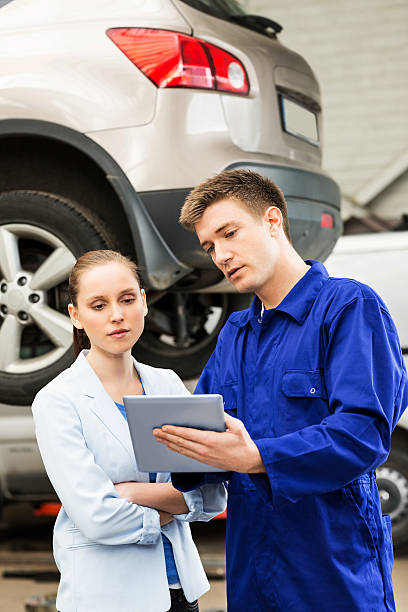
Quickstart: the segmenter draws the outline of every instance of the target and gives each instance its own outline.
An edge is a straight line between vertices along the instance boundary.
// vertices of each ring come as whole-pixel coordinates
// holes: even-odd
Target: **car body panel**
[[[408,277],[408,231],[394,231],[342,236],[335,247],[325,264],[331,276],[337,276],[354,278],[370,286],[379,293],[389,310],[397,329],[404,354],[405,363],[408,370],[408,298],[404,283]],[[408,429],[408,412],[406,411],[399,422],[399,426]]]
[[[1,421],[0,436],[0,490],[5,499],[28,499],[32,501],[56,497],[45,471],[36,441],[33,421],[30,406],[16,406],[5,404],[0,404],[0,417]]]
[[[83,133],[146,124],[154,117],[157,88],[137,67],[132,64],[106,34],[108,28],[125,26],[174,29],[188,34],[191,29],[170,2],[162,0],[143,2],[121,1],[113,11],[111,2],[94,1],[65,3],[60,1],[23,2],[16,0],[1,10],[0,31],[0,87],[2,94],[0,101],[0,116],[4,119],[39,119],[63,125]]]
[[[314,147],[282,131],[279,116],[278,99],[276,95],[276,85],[288,88],[308,97],[320,107],[320,92],[318,83],[309,65],[300,55],[281,44],[276,38],[272,38],[207,14],[204,20],[202,13],[180,1],[176,0],[177,5],[191,25],[194,35],[222,47],[239,58],[247,70],[250,86],[249,97],[222,95],[222,101],[228,126],[233,143],[244,151],[277,155],[311,164],[319,164],[321,160],[320,147]],[[321,120],[319,112],[319,128]]]

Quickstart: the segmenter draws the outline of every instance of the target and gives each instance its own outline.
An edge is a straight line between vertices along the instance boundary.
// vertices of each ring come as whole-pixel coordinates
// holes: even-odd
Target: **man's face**
[[[239,292],[253,292],[258,293],[265,285],[271,281],[279,255],[279,245],[276,238],[281,228],[281,216],[279,211],[274,207],[269,208],[262,217],[256,217],[247,210],[244,205],[230,199],[224,199],[209,206],[194,227],[203,249],[208,252],[216,265]]]

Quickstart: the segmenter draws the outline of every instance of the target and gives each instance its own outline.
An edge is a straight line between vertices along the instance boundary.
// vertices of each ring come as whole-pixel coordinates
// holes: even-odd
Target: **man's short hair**
[[[291,242],[286,200],[280,188],[272,181],[258,173],[247,169],[237,169],[224,171],[205,181],[193,189],[187,197],[181,211],[179,221],[187,230],[194,231],[196,223],[200,220],[207,207],[223,199],[230,199],[242,204],[252,214],[257,217],[261,217],[265,210],[271,206],[277,207],[282,212],[284,233]]]

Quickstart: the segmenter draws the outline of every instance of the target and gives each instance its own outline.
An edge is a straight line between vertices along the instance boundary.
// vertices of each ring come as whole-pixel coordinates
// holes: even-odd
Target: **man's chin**
[[[253,293],[254,289],[249,282],[245,282],[244,279],[238,279],[234,282],[235,281],[230,280],[230,282],[239,293]]]

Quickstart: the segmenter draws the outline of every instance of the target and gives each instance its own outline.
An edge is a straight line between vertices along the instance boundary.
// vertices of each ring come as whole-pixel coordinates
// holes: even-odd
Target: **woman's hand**
[[[167,512],[160,510],[159,509],[160,521],[160,525],[162,526],[167,524],[173,521],[174,520],[174,516],[171,514]]]

